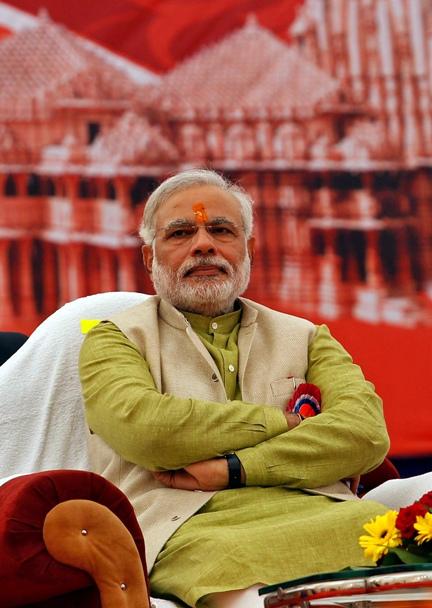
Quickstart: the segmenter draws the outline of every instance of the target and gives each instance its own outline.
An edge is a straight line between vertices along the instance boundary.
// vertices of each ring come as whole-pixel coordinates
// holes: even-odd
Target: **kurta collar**
[[[241,317],[242,311],[241,307],[236,310],[216,317],[210,317],[198,314],[187,312],[182,313],[190,323],[193,329],[199,333],[207,334],[211,335],[215,333],[226,334],[230,334],[239,322]]]
[[[185,330],[191,325],[183,314],[168,302],[158,296],[154,296],[159,299],[159,314],[162,319],[170,325],[179,329]],[[240,298],[238,299],[241,304],[242,309],[241,322],[241,327],[246,327],[255,323],[258,315],[258,311],[253,306],[254,303],[244,298]]]

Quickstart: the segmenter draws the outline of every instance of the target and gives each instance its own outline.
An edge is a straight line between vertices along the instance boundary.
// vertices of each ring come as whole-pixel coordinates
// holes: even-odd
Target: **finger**
[[[174,472],[166,471],[162,471],[164,472],[153,472],[152,474],[155,479],[167,487],[175,487],[174,484],[175,479],[174,474]]]

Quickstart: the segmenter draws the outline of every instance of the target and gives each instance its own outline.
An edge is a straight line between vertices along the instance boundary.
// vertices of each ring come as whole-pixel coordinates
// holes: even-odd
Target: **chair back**
[[[84,417],[84,411],[78,372],[78,355],[84,336],[81,331],[81,319],[106,319],[115,313],[144,301],[149,295],[132,292],[109,292],[87,296],[68,303],[48,317],[30,336],[20,349],[0,367],[0,442],[1,448],[0,479],[10,476],[51,469],[69,468],[89,470],[89,461],[87,447],[87,428]]]

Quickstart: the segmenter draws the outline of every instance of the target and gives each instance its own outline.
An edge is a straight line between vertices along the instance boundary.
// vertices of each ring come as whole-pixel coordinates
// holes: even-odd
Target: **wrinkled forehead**
[[[155,222],[156,228],[164,226],[177,220],[187,220],[194,223],[203,223],[210,222],[214,219],[226,218],[229,221],[237,225],[242,225],[241,207],[239,201],[230,193],[215,186],[196,186],[177,192],[169,197],[158,209],[155,215]]]

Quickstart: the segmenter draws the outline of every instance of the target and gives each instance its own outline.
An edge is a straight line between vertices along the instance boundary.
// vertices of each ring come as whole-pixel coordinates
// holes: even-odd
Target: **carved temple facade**
[[[92,53],[78,37],[44,18],[36,28],[12,36],[0,43],[0,76],[6,84],[0,94],[0,327],[30,329],[66,301],[95,292],[115,290],[149,291],[152,287],[142,267],[136,229],[149,192],[168,174],[193,166],[210,166],[243,184],[254,197],[259,245],[248,295],[283,309],[321,318],[353,317],[367,321],[411,326],[432,321],[432,60],[427,51],[432,45],[432,16],[428,1],[414,0],[306,0],[290,30],[290,42],[279,39],[251,18],[243,27],[183,62],[164,76],[139,86],[120,70]],[[22,77],[23,56],[32,79]]]

